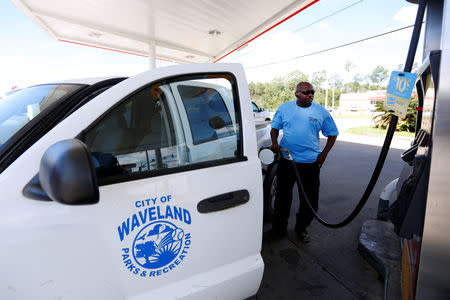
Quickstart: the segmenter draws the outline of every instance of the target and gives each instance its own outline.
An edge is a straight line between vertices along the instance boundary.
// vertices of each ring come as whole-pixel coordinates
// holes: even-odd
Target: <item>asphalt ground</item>
[[[358,240],[362,224],[366,220],[376,218],[378,199],[385,185],[399,176],[403,165],[399,155],[408,147],[410,140],[395,141],[395,148],[391,148],[378,181],[367,203],[355,220],[345,227],[338,229],[329,229],[314,220],[308,229],[312,240],[305,245],[297,239],[294,233],[295,215],[299,205],[299,201],[295,186],[287,237],[280,239],[270,238],[270,224],[264,225],[264,236],[262,248],[262,254],[265,264],[264,276],[257,295],[259,299],[383,299],[383,284],[375,270],[362,258],[357,250]],[[321,170],[321,179],[319,213],[326,221],[337,223],[349,215],[360,199],[370,179],[381,149],[383,137],[376,137],[376,143],[373,136],[347,137],[338,139]],[[322,147],[327,140],[321,139]]]

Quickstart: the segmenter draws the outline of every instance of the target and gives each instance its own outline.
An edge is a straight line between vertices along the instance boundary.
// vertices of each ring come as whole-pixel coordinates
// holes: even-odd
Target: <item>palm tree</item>
[[[350,73],[351,69],[355,67],[355,65],[349,60],[347,60],[344,65],[344,68],[347,72],[347,84],[346,91],[348,94],[348,85],[350,82]]]
[[[405,119],[401,119],[397,122],[396,131],[403,131],[414,132],[416,123],[417,111],[416,113],[417,99],[413,98],[410,102]],[[375,128],[386,129],[389,124],[390,119],[393,114],[385,111],[383,107],[383,101],[377,101],[376,106],[376,112],[384,112],[381,114],[379,114],[373,117],[374,125]]]

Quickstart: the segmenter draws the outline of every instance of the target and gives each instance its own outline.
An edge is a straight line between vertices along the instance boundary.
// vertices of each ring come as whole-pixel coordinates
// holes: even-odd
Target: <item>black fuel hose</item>
[[[295,171],[299,195],[299,196],[303,198],[319,223],[330,228],[340,228],[350,223],[359,213],[368,200],[379,177],[389,150],[392,139],[397,125],[398,117],[392,114],[386,136],[378,160],[371,178],[361,199],[351,214],[344,220],[335,224],[331,224],[322,219],[315,211],[309,201],[304,191],[299,174],[294,161],[290,159],[293,165]],[[419,0],[419,5],[417,13],[412,36],[406,61],[405,63],[404,72],[410,72],[412,68],[417,47],[426,6],[427,0]]]

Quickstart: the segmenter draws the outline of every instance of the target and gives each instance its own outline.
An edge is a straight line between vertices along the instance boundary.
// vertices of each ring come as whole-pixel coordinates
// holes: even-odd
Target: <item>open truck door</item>
[[[247,84],[242,66],[234,64],[182,65],[146,72],[123,81],[98,96],[74,112],[45,135],[13,162],[0,176],[3,206],[0,230],[4,244],[0,249],[2,266],[9,274],[1,280],[11,288],[0,291],[2,299],[22,298],[45,299],[59,297],[74,299],[170,299],[177,298],[200,299],[241,299],[256,294],[262,277],[264,265],[260,255],[263,211],[261,165],[258,157],[254,127]],[[83,154],[88,153],[84,160],[75,160],[73,153]],[[71,175],[92,180],[72,182]],[[49,201],[33,200],[34,193]]]

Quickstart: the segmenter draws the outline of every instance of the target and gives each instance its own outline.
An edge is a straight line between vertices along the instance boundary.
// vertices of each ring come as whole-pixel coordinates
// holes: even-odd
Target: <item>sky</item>
[[[405,62],[412,28],[337,49],[296,59],[293,58],[352,42],[410,25],[414,23],[417,6],[404,0],[322,0],[252,42],[246,47],[227,56],[222,62],[236,62],[244,65],[248,82],[268,82],[276,77],[283,76],[294,70],[299,70],[309,75],[317,71],[326,70],[327,74],[337,74],[345,81],[351,80],[356,74],[369,74],[376,66],[381,65],[391,71]],[[103,76],[131,76],[148,70],[149,64],[147,58],[61,42],[46,33],[27,17],[8,0],[0,0],[0,40],[2,41],[0,49],[0,95],[15,86],[24,87],[34,84],[73,78]],[[349,73],[345,71],[344,64],[350,60],[354,66]],[[422,61],[422,45],[419,45],[416,61]],[[159,61],[157,67],[167,65],[167,63]]]

